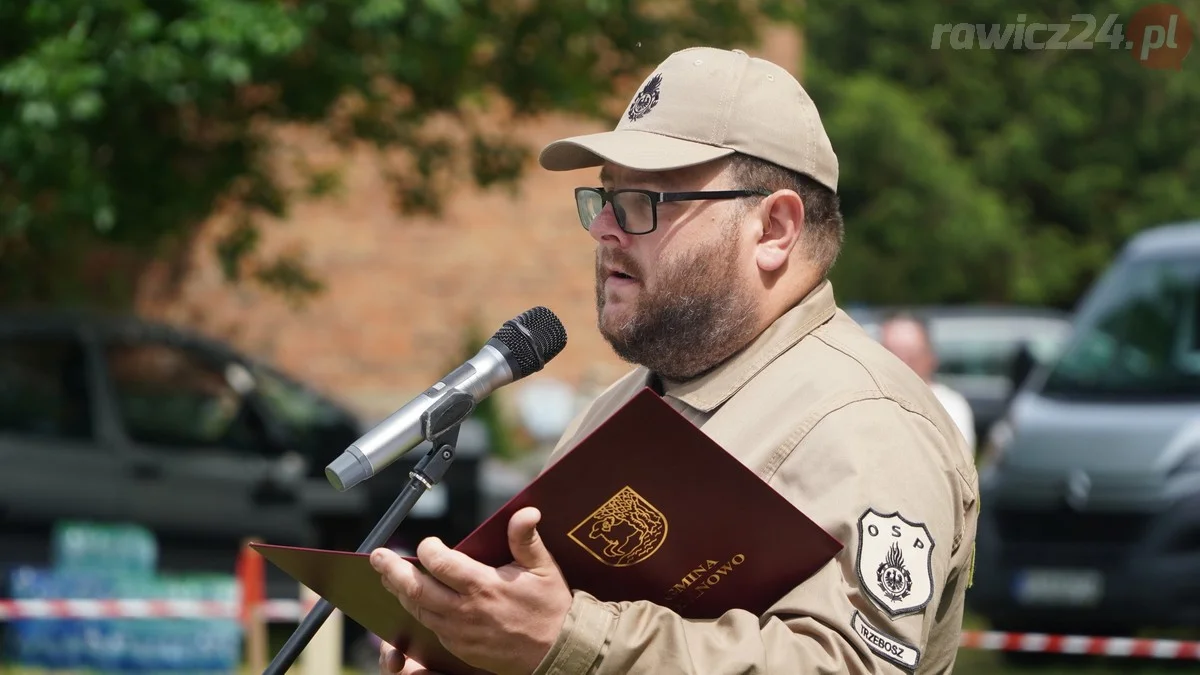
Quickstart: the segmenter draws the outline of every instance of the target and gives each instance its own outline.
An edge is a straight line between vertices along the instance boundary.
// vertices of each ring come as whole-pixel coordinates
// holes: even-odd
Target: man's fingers
[[[478,592],[492,571],[490,567],[484,565],[464,554],[447,547],[437,536],[423,539],[416,551],[418,559],[432,577],[444,584],[450,589],[462,595],[470,595]]]
[[[442,674],[428,669],[411,659],[408,659],[403,669],[398,675],[442,675]]]
[[[406,664],[406,658],[398,649],[392,649],[388,656],[385,664],[389,673],[400,673],[404,668]]]
[[[401,652],[385,642],[381,642],[380,657],[379,663],[381,675],[393,675],[399,673],[404,669],[406,660],[405,656]]]
[[[390,592],[397,597],[403,607],[420,620],[424,611],[439,614],[447,613],[457,606],[461,599],[458,593],[425,574],[399,555],[388,549],[375,549],[370,558],[372,566],[380,573],[382,585]]]

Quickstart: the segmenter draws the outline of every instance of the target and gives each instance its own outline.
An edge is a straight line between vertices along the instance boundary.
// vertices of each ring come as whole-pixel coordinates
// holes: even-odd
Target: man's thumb
[[[516,512],[510,520],[508,530],[510,550],[516,563],[521,566],[530,569],[553,564],[553,559],[537,531],[537,526],[540,521],[541,515],[539,510],[533,507],[526,507]]]

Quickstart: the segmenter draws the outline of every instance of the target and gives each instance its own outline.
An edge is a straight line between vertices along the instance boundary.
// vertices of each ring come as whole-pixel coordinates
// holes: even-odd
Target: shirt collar
[[[709,412],[726,401],[767,365],[819,326],[835,316],[836,306],[831,283],[826,279],[798,303],[782,315],[748,345],[716,368],[701,377],[681,383],[663,382],[662,387],[665,395],[673,397],[698,410]]]

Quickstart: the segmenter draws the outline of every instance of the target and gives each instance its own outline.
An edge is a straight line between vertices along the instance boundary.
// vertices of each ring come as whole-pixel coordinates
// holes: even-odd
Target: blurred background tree
[[[1200,58],[1193,52],[1179,71],[1146,69],[1122,43],[1140,38],[1103,30],[1110,13],[1127,32],[1134,13],[1148,3],[1139,0],[1061,1],[1017,7],[998,0],[976,0],[965,6],[930,0],[891,3],[883,0],[849,0],[808,5],[806,85],[819,103],[842,166],[840,186],[847,223],[847,248],[833,275],[841,299],[867,303],[998,302],[1045,303],[1067,309],[1130,234],[1153,225],[1200,216]],[[1087,22],[1072,15],[1095,16],[1094,30],[1082,40],[1090,49],[1013,49],[981,49],[977,34],[970,49],[956,49],[945,34],[938,49],[931,48],[935,24],[971,23],[986,31],[1018,23],[1072,23],[1064,43],[1080,36]],[[1173,3],[1195,21],[1200,15],[1200,2]],[[1035,39],[1046,41],[1054,31],[1042,31]]]
[[[1151,70],[1142,65],[1097,25],[1085,50],[954,48],[950,37],[931,49],[934,25],[964,22],[981,25],[1072,21],[1072,15],[1117,16],[1124,27],[1142,3],[1131,0],[1069,1],[1016,10],[996,0],[978,0],[968,9],[925,0],[896,5],[880,0],[811,4],[787,2],[590,0],[579,3],[460,0],[314,0],[303,3],[209,0],[182,2],[34,0],[0,6],[0,305],[128,302],[130,288],[80,267],[103,251],[138,259],[183,260],[199,228],[218,208],[229,207],[238,220],[214,250],[229,280],[250,279],[299,297],[322,288],[298,257],[256,256],[262,216],[284,218],[296,200],[337,188],[337,174],[296,160],[289,169],[302,180],[282,182],[271,129],[291,123],[319,125],[343,145],[367,140],[382,152],[404,150],[408,165],[390,175],[398,209],[436,213],[445,193],[468,174],[480,186],[513,186],[531,150],[481,123],[479,113],[501,99],[515,117],[557,111],[613,118],[633,79],[674,49],[694,44],[753,44],[764,17],[805,27],[804,82],[817,99],[842,162],[841,190],[849,227],[846,252],[834,275],[841,299],[854,302],[1024,302],[1069,306],[1121,242],[1138,229],[1199,214],[1200,62],[1193,53],[1180,70]],[[1176,3],[1193,18],[1200,15],[1200,1]],[[1067,40],[1079,35],[1085,24],[1076,19]],[[445,128],[427,124],[441,117],[455,123]]]
[[[611,102],[626,99],[627,82],[673,50],[694,44],[753,43],[762,17],[797,22],[796,4],[780,0],[758,3],[758,14],[736,0],[643,1],[321,0],[292,3],[227,0],[147,3],[142,0],[31,0],[0,4],[0,305],[126,303],[131,289],[117,285],[101,289],[83,265],[100,251],[171,260],[187,251],[198,228],[220,205],[235,205],[239,225],[216,246],[227,278],[252,280],[301,296],[321,288],[298,257],[256,258],[260,215],[283,217],[295,200],[336,187],[336,176],[301,164],[302,183],[285,186],[271,168],[271,127],[289,123],[322,124],[341,144],[366,139],[381,150],[406,150],[410,166],[392,176],[397,207],[435,213],[450,183],[450,167],[466,166],[479,186],[513,184],[529,151],[501,134],[486,132],[472,114],[500,97],[517,117],[552,111],[612,116]],[[451,117],[466,134],[431,133],[425,121],[438,115]]]

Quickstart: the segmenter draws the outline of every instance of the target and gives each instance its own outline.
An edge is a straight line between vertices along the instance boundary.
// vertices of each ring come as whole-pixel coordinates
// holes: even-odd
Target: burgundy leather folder
[[[687,618],[714,618],[735,607],[759,614],[830,561],[843,546],[745,466],[647,388],[628,401],[454,548],[494,567],[512,562],[507,539],[507,524],[511,515],[524,506],[537,506],[543,515],[537,530],[572,588],[585,591],[604,601],[646,601],[669,607]],[[430,669],[449,675],[479,674],[445,650],[435,636],[415,621],[382,585],[366,554],[255,544],[260,554],[337,607],[350,619],[399,648]]]

